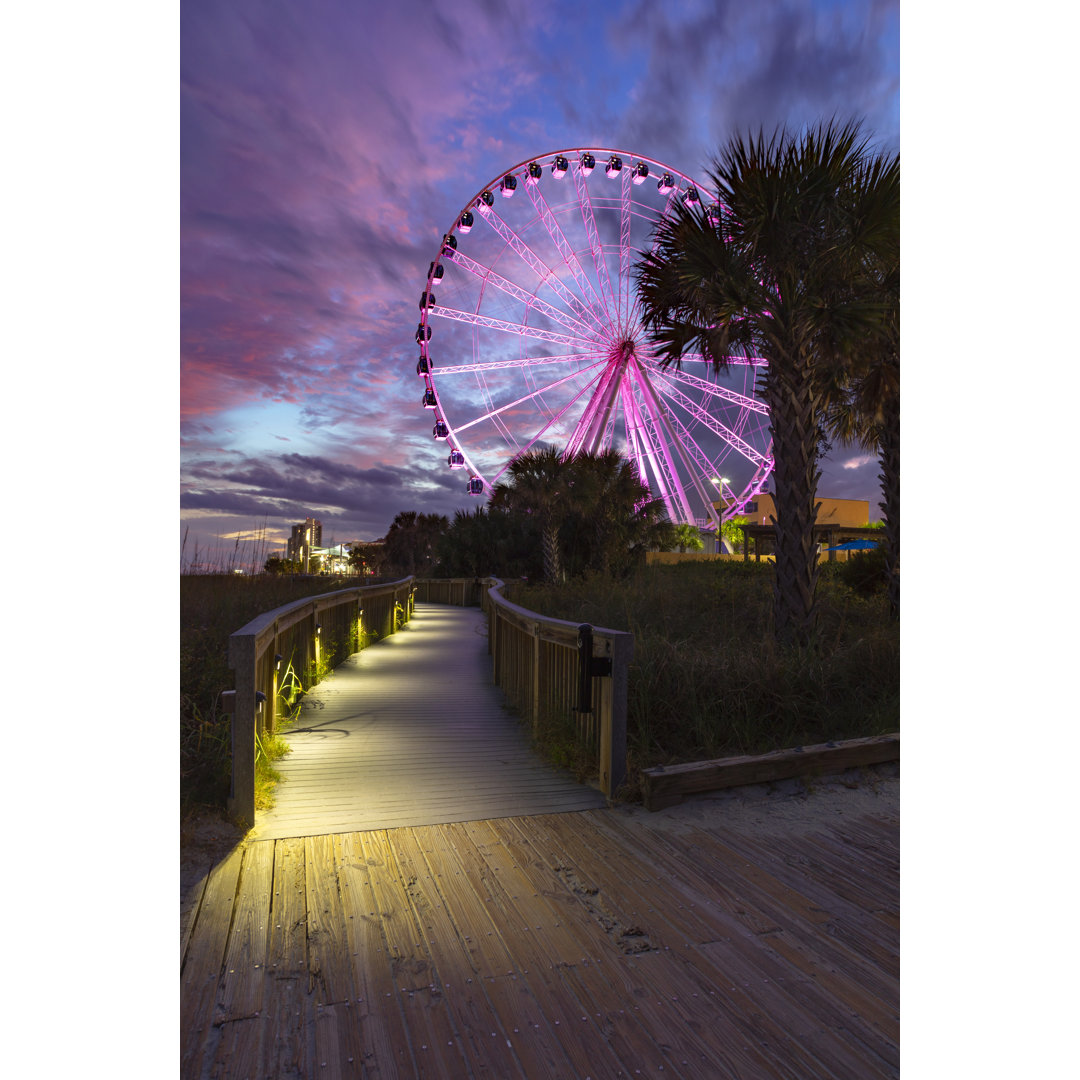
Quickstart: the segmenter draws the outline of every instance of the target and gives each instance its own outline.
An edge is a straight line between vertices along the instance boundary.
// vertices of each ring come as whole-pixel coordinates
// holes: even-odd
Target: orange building
[[[830,549],[841,543],[857,539],[876,539],[877,535],[869,529],[869,501],[863,500],[841,499],[818,497],[818,510],[813,533],[819,552],[826,552],[829,561],[837,560],[837,552]],[[744,535],[754,543],[743,548],[743,558],[749,559],[751,545],[757,560],[773,551],[774,534],[772,528],[775,523],[776,506],[772,494],[762,493],[747,505],[742,515],[748,522]],[[718,510],[724,505],[730,505],[726,502],[713,504]],[[845,560],[848,555],[845,551],[839,553]]]
[[[865,527],[869,525],[869,502],[865,500],[839,499],[818,497],[817,524],[845,527]],[[762,493],[748,504],[742,515],[753,525],[761,525],[774,524],[776,511],[773,495],[766,493]],[[723,502],[715,502],[714,506],[719,510],[730,503],[730,499]]]

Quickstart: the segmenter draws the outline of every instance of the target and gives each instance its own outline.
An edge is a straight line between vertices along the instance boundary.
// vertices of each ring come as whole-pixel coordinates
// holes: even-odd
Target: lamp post
[[[730,479],[722,477],[714,477],[710,479],[718,488],[720,497],[721,507],[719,517],[721,524],[723,519],[723,484],[726,483],[730,485]],[[722,525],[718,524],[717,537],[717,549],[718,553],[722,553],[723,549],[723,544],[721,526]]]

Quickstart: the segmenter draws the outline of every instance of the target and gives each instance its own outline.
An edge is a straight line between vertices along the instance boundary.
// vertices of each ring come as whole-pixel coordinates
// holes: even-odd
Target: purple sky
[[[885,146],[899,143],[899,15],[897,2],[613,2],[466,0],[444,5],[408,0],[382,5],[313,0],[304,3],[186,0],[181,9],[181,533],[188,532],[185,554],[230,550],[264,525],[271,550],[281,547],[293,521],[321,517],[325,542],[377,538],[402,509],[446,514],[478,504],[464,493],[463,476],[445,469],[445,448],[431,439],[430,418],[419,406],[415,342],[416,302],[440,239],[469,195],[515,162],[553,150],[584,145],[620,147],[700,177],[716,149],[736,130],[856,114]],[[859,451],[836,450],[825,464],[820,495],[868,499],[877,518],[877,464]]]

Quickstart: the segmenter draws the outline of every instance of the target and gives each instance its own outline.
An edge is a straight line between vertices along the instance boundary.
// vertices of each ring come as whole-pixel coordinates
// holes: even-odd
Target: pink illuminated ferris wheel
[[[651,159],[610,149],[577,147],[520,162],[474,194],[446,232],[420,298],[417,372],[424,384],[422,403],[434,420],[432,436],[448,448],[447,466],[468,473],[467,491],[478,496],[490,492],[517,454],[545,445],[564,447],[567,454],[614,447],[633,461],[654,495],[663,499],[672,522],[715,526],[720,502],[724,519],[741,513],[765,485],[773,466],[767,407],[755,392],[756,376],[764,361],[736,357],[727,371],[719,375],[699,356],[685,356],[680,370],[662,368],[642,327],[634,277],[636,264],[651,245],[655,225],[680,200],[692,202],[703,197],[691,178]]]

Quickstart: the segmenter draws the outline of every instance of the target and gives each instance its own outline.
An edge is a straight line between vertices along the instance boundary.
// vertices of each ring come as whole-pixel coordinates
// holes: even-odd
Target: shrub
[[[867,596],[885,592],[887,584],[885,553],[884,549],[880,547],[875,549],[856,553],[850,553],[847,560],[840,564],[839,579],[842,583],[860,595]]]

